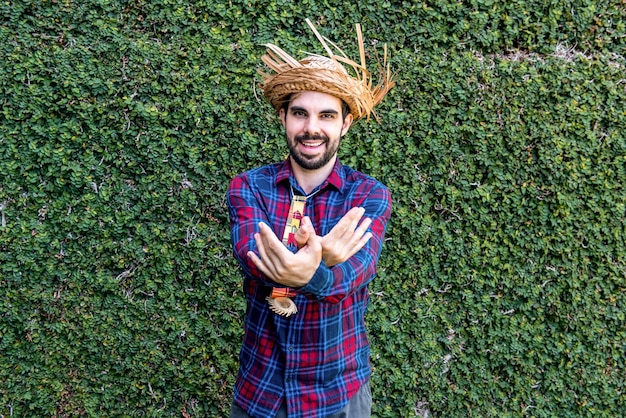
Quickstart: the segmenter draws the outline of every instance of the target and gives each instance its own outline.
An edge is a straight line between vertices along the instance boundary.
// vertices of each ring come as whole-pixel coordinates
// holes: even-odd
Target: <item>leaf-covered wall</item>
[[[622,0],[520,1],[362,1],[354,3],[306,0],[154,1],[3,1],[0,11],[0,416],[145,416],[224,417],[230,405],[245,306],[240,287],[241,275],[231,254],[224,196],[229,179],[243,170],[285,158],[286,149],[279,123],[255,85],[264,43],[275,42],[289,51],[323,52],[303,21],[312,18],[322,33],[356,56],[354,23],[362,23],[370,61],[375,64],[387,42],[398,83],[377,111],[381,122],[358,122],[339,151],[342,161],[382,180],[393,193],[394,209],[367,318],[372,344],[374,415],[378,417],[550,417],[617,417],[625,410],[626,290],[626,5]]]

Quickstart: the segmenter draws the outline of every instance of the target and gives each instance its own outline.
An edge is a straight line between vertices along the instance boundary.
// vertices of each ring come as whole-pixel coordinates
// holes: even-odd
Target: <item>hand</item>
[[[259,226],[260,231],[254,235],[260,257],[251,251],[247,254],[261,272],[276,283],[295,288],[302,287],[308,283],[321,263],[322,257],[322,251],[321,238],[316,235],[309,220],[301,234],[296,234],[297,242],[303,244],[295,254],[288,250],[284,245],[267,225],[261,222]]]
[[[370,218],[365,218],[359,226],[358,224],[365,212],[365,208],[355,207],[348,211],[342,218],[322,240],[322,244],[323,258],[327,266],[331,267],[347,260],[353,255],[357,253],[369,240],[372,236],[372,232],[366,232],[372,221]]]

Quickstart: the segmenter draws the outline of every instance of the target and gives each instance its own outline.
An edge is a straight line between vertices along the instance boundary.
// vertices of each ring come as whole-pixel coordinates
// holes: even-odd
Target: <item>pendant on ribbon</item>
[[[297,313],[298,309],[295,303],[291,298],[295,296],[296,292],[291,289],[287,288],[273,288],[271,295],[266,298],[268,302],[270,309],[275,313],[282,316],[287,317],[291,316],[293,314]]]

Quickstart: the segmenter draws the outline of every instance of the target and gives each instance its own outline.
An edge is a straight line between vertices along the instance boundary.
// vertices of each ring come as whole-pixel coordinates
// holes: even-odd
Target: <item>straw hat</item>
[[[261,88],[265,97],[278,112],[291,94],[306,91],[317,91],[335,96],[346,102],[355,121],[365,117],[369,119],[370,114],[376,115],[373,109],[380,102],[395,83],[387,62],[387,49],[385,44],[383,64],[378,69],[382,74],[377,84],[373,86],[372,74],[366,69],[364,47],[360,24],[356,25],[357,37],[360,54],[360,64],[348,58],[342,50],[329,40],[321,36],[308,18],[306,21],[328,54],[328,57],[320,55],[307,53],[306,57],[298,61],[274,44],[266,44],[267,54],[262,57],[262,61],[274,72],[269,74],[259,70],[262,79]],[[345,66],[352,68],[353,76],[349,73]],[[327,44],[331,44],[337,53],[333,52]]]

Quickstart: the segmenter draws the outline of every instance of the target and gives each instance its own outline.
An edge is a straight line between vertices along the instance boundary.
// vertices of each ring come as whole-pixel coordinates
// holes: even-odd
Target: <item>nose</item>
[[[315,116],[309,116],[306,121],[304,127],[304,132],[312,136],[320,134],[320,130],[319,119]]]

